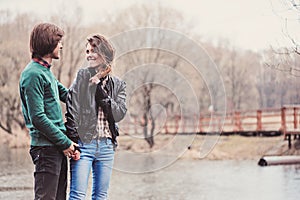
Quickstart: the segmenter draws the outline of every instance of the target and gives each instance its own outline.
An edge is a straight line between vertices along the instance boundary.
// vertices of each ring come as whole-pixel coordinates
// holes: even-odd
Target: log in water
[[[262,166],[277,165],[281,165],[296,164],[300,164],[300,156],[264,156],[259,160],[258,165]]]

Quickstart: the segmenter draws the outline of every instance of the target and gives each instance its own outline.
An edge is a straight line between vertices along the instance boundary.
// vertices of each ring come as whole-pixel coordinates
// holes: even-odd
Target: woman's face
[[[94,47],[93,47],[88,43],[86,47],[86,58],[88,62],[90,68],[91,67],[96,67],[104,63],[104,61],[100,55],[94,51]]]

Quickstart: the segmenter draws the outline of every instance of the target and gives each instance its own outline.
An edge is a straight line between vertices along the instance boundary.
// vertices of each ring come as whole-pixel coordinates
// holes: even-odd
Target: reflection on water
[[[125,174],[121,172],[114,171],[114,178],[112,182],[112,191],[115,187],[119,188],[115,191],[111,192],[112,199],[118,199],[118,196],[129,196],[124,199],[157,199],[162,200],[166,199],[219,200],[281,200],[285,199],[294,200],[299,199],[300,195],[300,165],[259,167],[255,161],[201,161],[179,160],[171,166],[157,172],[148,174]]]
[[[28,151],[28,149],[10,149],[5,146],[0,145],[0,161],[1,159],[0,166],[0,199],[6,200],[7,199],[12,200],[16,200],[33,199],[33,185],[32,183],[33,179],[32,175],[33,169]]]
[[[300,165],[259,167],[256,161],[216,161],[194,160],[179,160],[170,166],[154,173],[134,174],[114,170],[111,182],[111,187],[109,192],[111,200],[167,200],[171,199],[180,200],[280,200],[298,200],[300,196]],[[33,199],[33,167],[28,153],[28,149],[9,149],[2,145],[0,157],[0,199],[7,199],[11,200],[24,199]]]

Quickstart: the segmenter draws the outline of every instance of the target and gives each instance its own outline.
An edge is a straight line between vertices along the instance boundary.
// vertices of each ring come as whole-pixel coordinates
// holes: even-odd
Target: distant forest
[[[214,63],[217,68],[225,90],[226,98],[226,111],[239,110],[253,110],[263,108],[278,108],[288,104],[300,104],[300,74],[297,70],[300,66],[299,54],[289,52],[287,48],[277,49],[270,48],[260,52],[255,52],[235,47],[229,41],[222,39],[215,41],[203,40],[201,36],[194,32],[191,23],[186,22],[182,15],[175,10],[159,6],[155,7],[135,5],[99,21],[99,23],[91,25],[81,25],[80,7],[75,14],[54,16],[49,17],[49,22],[57,24],[65,31],[63,52],[60,60],[54,62],[52,69],[55,75],[66,87],[70,86],[76,75],[77,70],[85,65],[84,56],[86,37],[91,34],[98,33],[110,38],[125,31],[146,27],[153,27],[180,32],[186,38],[190,38],[207,53],[207,57]],[[182,111],[182,104],[187,104],[184,115],[193,114],[195,106],[202,112],[207,112],[213,103],[210,95],[215,94],[212,90],[213,86],[207,84],[207,79],[215,79],[219,77],[202,77],[210,75],[198,71],[187,60],[174,52],[180,52],[181,48],[181,41],[175,41],[172,45],[174,53],[166,51],[162,48],[139,49],[135,51],[129,52],[116,58],[113,69],[113,73],[126,80],[128,87],[128,116],[140,120],[144,126],[152,126],[156,118],[163,110],[169,119]],[[0,15],[0,96],[0,130],[13,135],[16,130],[26,130],[21,110],[19,92],[19,75],[30,60],[29,43],[29,35],[35,24],[40,22],[37,16],[30,14],[20,14],[12,16],[10,12],[1,10]],[[174,88],[169,88],[156,83],[168,76],[173,76],[172,73],[155,74],[150,70],[159,69],[159,66],[165,66],[183,77],[192,88],[187,88],[175,77],[170,77]],[[158,48],[165,38],[149,34],[149,41],[143,41],[142,36],[123,41],[125,46],[129,47],[138,41],[143,42],[157,42]],[[142,66],[148,66],[146,71],[138,70],[134,76],[126,77],[131,70],[142,69]],[[200,61],[202,68],[209,70],[212,66],[207,64],[207,58]],[[193,104],[188,98],[192,93],[196,96],[198,105]],[[130,83],[138,80],[140,84],[135,88],[129,88],[136,85]],[[188,97],[183,101],[176,95]],[[151,69],[148,65],[155,65]],[[153,122],[148,124],[147,120]],[[199,57],[203,56],[203,51]],[[176,93],[172,90],[176,88]]]

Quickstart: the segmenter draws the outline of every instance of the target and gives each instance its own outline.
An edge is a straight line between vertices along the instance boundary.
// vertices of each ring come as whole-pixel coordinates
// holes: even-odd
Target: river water
[[[248,160],[242,161],[218,161],[196,160],[179,159],[167,167],[151,173],[131,173],[125,172],[115,169],[113,172],[109,194],[111,200],[214,200],[300,200],[300,165],[275,166],[261,167],[257,165],[257,161]],[[33,199],[33,167],[28,153],[28,149],[10,149],[4,146],[0,146],[0,200],[24,200]],[[87,196],[90,197],[90,191]]]

